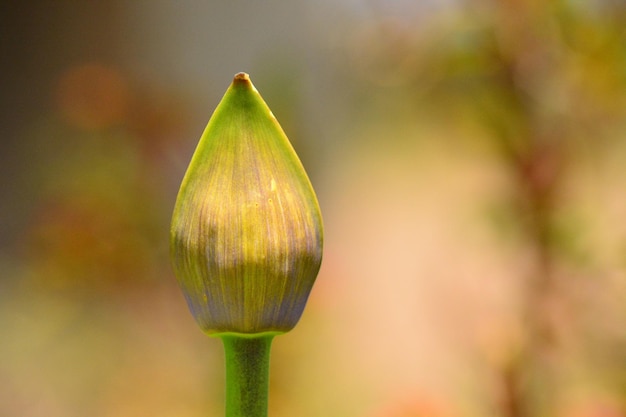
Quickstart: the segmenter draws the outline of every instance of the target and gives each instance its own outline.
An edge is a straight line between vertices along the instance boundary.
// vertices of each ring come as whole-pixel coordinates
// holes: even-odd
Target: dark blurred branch
[[[446,124],[456,115],[471,128],[477,128],[490,143],[512,183],[508,205],[532,262],[522,285],[519,315],[522,327],[522,339],[497,371],[501,390],[497,400],[498,414],[504,417],[531,417],[553,411],[558,387],[554,362],[560,335],[552,314],[552,303],[566,297],[557,287],[557,267],[567,264],[568,248],[558,221],[566,202],[563,198],[564,184],[576,159],[602,155],[603,147],[619,141],[626,118],[624,103],[626,64],[624,45],[626,38],[626,7],[618,2],[569,2],[561,0],[466,0],[460,4],[460,14],[445,17],[430,26],[417,24],[414,32],[398,25],[391,25],[392,31],[379,30],[365,42],[367,53],[361,65],[366,76],[379,86],[388,78],[410,87],[410,92],[426,114],[432,114]]]

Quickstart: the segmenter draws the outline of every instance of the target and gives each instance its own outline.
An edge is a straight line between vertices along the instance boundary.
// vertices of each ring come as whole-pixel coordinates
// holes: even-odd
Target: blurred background
[[[274,341],[269,415],[309,417],[622,417],[626,416],[626,7],[624,0],[422,0],[213,1],[59,1],[3,2],[0,6],[0,144],[0,415],[27,417],[191,417],[223,415],[223,352],[219,340],[206,337],[196,326],[175,283],[168,257],[169,220],[179,185],[199,136],[235,72],[247,71],[294,144],[316,188],[325,219],[326,243],[323,267],[303,317],[294,331]]]

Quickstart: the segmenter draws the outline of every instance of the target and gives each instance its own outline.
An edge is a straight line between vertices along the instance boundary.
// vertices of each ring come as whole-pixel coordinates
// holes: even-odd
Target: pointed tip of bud
[[[240,81],[250,81],[250,76],[244,72],[237,72],[239,73],[235,74],[235,78],[233,81],[233,82]]]
[[[234,88],[240,91],[252,91],[258,94],[258,91],[255,87],[251,81],[249,74],[243,72],[239,72],[234,76],[231,88]]]
[[[234,76],[233,83],[242,83],[247,84],[251,82],[248,74],[244,72],[239,72]]]

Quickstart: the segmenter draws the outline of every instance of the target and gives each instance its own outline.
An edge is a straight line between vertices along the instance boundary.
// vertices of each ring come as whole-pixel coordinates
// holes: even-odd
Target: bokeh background
[[[303,318],[294,331],[275,340],[272,361],[270,415],[274,417],[536,417],[622,417],[626,416],[626,3],[622,0],[513,0],[121,1],[59,1],[3,2],[0,6],[0,144],[0,415],[10,417],[191,417],[223,415],[222,345],[198,330],[177,287],[168,260],[168,224],[178,186],[201,132],[235,72],[247,71],[296,147],[318,193],[326,225],[325,261]]]

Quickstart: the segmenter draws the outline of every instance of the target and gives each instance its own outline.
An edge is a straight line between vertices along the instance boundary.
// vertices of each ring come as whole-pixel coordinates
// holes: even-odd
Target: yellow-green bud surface
[[[176,202],[171,227],[171,249],[175,273],[193,316],[204,331],[211,334],[234,333],[254,334],[267,332],[282,333],[294,327],[300,317],[320,267],[322,256],[323,230],[321,214],[314,191],[303,167],[284,132],[246,73],[238,73],[213,114],[198,144],[183,180]]]

